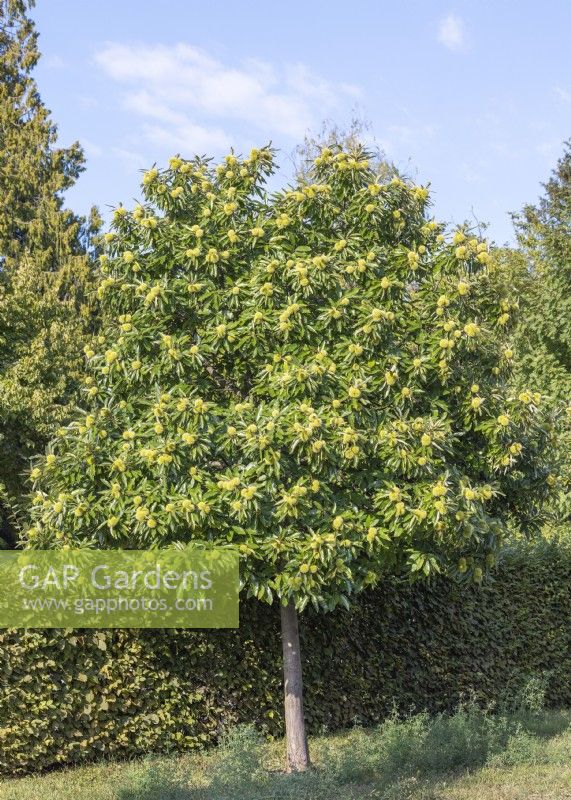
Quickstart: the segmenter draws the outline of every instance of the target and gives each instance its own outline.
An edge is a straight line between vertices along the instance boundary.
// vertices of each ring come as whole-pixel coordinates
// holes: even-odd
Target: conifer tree
[[[79,143],[67,148],[56,147],[57,129],[40,97],[32,72],[39,58],[36,30],[27,12],[32,4],[19,0],[0,0],[0,488],[4,536],[9,528],[10,510],[22,490],[21,476],[31,454],[44,446],[57,421],[64,417],[74,396],[84,338],[92,323],[89,295],[92,279],[88,250],[99,221],[94,210],[89,223],[63,208],[63,193],[72,186],[83,168],[84,159]]]
[[[529,278],[528,291],[522,298],[525,313],[522,317],[518,335],[524,358],[521,367],[533,373],[551,400],[567,403],[571,397],[571,141],[565,144],[565,150],[550,178],[544,186],[544,194],[536,205],[528,204],[514,219],[519,246],[524,257]]]
[[[530,380],[543,393],[545,405],[561,411],[557,418],[558,430],[556,447],[559,455],[559,473],[552,478],[558,488],[559,503],[553,506],[555,520],[560,522],[571,516],[571,142],[566,142],[563,153],[549,179],[543,186],[544,193],[537,203],[526,205],[520,213],[513,215],[519,249],[499,251],[504,283],[519,287],[520,311],[513,339],[518,353],[516,378],[522,386]]]

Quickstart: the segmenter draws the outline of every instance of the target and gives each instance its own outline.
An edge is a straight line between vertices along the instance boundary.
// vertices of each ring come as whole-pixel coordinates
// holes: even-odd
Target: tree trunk
[[[286,745],[287,750],[286,759],[286,768],[288,772],[305,771],[310,765],[309,754],[305,729],[305,724],[303,708],[303,684],[297,614],[294,604],[291,600],[287,606],[281,606],[281,625],[283,656]]]

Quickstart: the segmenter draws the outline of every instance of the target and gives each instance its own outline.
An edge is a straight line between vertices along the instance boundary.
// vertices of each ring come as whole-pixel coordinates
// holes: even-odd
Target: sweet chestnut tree
[[[532,389],[511,394],[509,376],[514,353],[509,337],[518,299],[498,292],[487,244],[458,230],[450,240],[428,213],[428,190],[397,178],[380,183],[363,148],[325,148],[301,183],[271,196],[263,186],[274,165],[270,148],[255,150],[244,160],[231,153],[218,167],[206,160],[173,158],[167,170],[150,169],[143,177],[144,201],[132,210],[117,207],[101,265],[99,293],[106,321],[104,332],[87,348],[83,407],[34,465],[31,522],[24,541],[30,547],[153,548],[202,541],[238,548],[244,593],[281,607],[288,767],[298,771],[309,764],[304,724],[297,613],[309,605],[329,611],[392,571],[420,577],[445,572],[478,583],[492,569],[511,523],[523,522],[528,530],[540,523],[539,502],[547,490],[549,433],[541,421],[540,398]]]

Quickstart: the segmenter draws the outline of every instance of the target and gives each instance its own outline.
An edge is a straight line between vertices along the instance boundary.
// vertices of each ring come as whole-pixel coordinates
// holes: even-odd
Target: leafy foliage
[[[312,182],[312,175],[315,165],[315,159],[320,157],[322,150],[326,148],[335,151],[350,151],[361,147],[364,143],[372,140],[372,144],[368,144],[369,154],[369,165],[375,173],[378,182],[387,182],[394,177],[403,177],[398,171],[395,165],[389,161],[381,147],[376,144],[372,135],[372,124],[359,116],[353,116],[347,125],[341,126],[327,120],[323,122],[319,130],[315,133],[308,132],[304,137],[304,141],[295,148],[291,156],[296,182],[300,184]]]
[[[24,491],[23,474],[31,454],[43,448],[54,431],[55,423],[65,417],[77,389],[82,365],[81,346],[93,322],[92,302],[88,296],[93,282],[92,270],[86,254],[99,221],[94,211],[89,223],[63,208],[62,193],[73,185],[83,168],[83,153],[77,143],[68,148],[56,148],[57,131],[40,97],[31,73],[38,60],[37,37],[32,20],[25,14],[28,4],[17,0],[3,0],[0,4],[0,127],[2,134],[0,150],[0,500],[4,525],[12,505]]]
[[[254,723],[261,732],[278,736],[283,734],[281,656],[278,613],[264,604],[250,601],[243,604],[239,631],[36,630],[0,632],[0,773],[15,774],[105,758],[129,758],[153,752],[187,751],[218,740],[223,731],[237,723]],[[558,707],[571,705],[571,619],[571,555],[568,544],[517,548],[500,566],[492,583],[467,587],[442,577],[412,586],[392,579],[357,598],[350,611],[340,609],[324,616],[308,608],[301,631],[306,679],[305,708],[312,733],[360,725],[375,725],[397,711],[449,711],[470,698],[483,705],[513,698],[506,710],[517,710],[532,676],[547,678],[546,704]],[[345,762],[357,763],[353,749],[346,748]],[[459,751],[439,748],[441,760]],[[535,691],[525,707],[536,708]]]
[[[220,166],[173,157],[167,171],[149,170],[142,180],[147,204],[117,210],[98,290],[110,325],[86,351],[89,372],[84,387],[85,411],[66,427],[32,471],[35,492],[28,546],[153,547],[200,541],[237,546],[244,557],[242,575],[249,595],[331,608],[393,568],[426,575],[446,569],[477,582],[493,564],[511,519],[524,520],[529,529],[540,520],[537,503],[548,491],[545,449],[550,440],[538,410],[540,397],[531,390],[514,395],[507,389],[513,353],[509,337],[515,298],[497,295],[489,275],[495,270],[486,245],[459,232],[447,243],[438,224],[426,218],[427,190],[396,179],[378,184],[361,148],[351,152],[324,150],[315,162],[312,183],[267,197],[262,182],[273,169],[270,149],[255,150],[244,161],[231,154]]]
[[[564,507],[568,516],[571,510],[570,488],[571,474],[570,454],[571,450],[571,348],[571,142],[567,142],[564,152],[548,182],[544,186],[545,193],[536,205],[527,205],[520,214],[514,216],[520,251],[503,257],[509,279],[520,284],[522,311],[515,334],[518,356],[518,374],[520,381],[533,381],[544,394],[548,403],[553,406],[562,406],[566,411],[559,434],[558,449],[564,461],[561,473],[560,486],[567,498]]]

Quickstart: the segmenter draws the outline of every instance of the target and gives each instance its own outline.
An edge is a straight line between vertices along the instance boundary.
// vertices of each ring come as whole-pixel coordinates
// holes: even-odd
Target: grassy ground
[[[571,712],[521,712],[491,716],[469,708],[447,717],[416,716],[403,721],[390,720],[373,731],[356,729],[343,734],[312,739],[311,747],[316,767],[308,776],[285,776],[280,771],[283,743],[264,744],[249,727],[233,730],[218,751],[169,759],[165,758],[125,764],[106,764],[51,773],[43,776],[0,781],[0,800],[203,800],[340,800],[503,800],[571,800]]]

